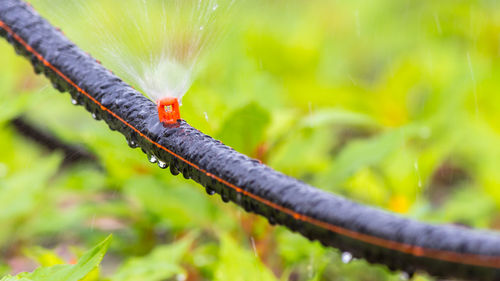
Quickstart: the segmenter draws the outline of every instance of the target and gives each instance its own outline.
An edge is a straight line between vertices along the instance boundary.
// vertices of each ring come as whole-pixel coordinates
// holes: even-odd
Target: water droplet
[[[133,148],[137,148],[138,146],[138,145],[135,141],[131,140],[127,140],[127,142],[129,146],[129,147]]]
[[[199,29],[200,31],[204,29],[204,26],[200,26]]]
[[[218,4],[215,4],[212,9],[213,9],[214,12],[218,7]]]
[[[208,187],[206,187],[206,193],[209,195],[214,195],[216,193],[215,190],[212,189]]]
[[[410,274],[408,272],[402,271],[399,276],[399,279],[403,281],[409,280],[410,278]]]
[[[55,82],[52,82],[52,86],[57,90],[61,92],[65,91],[64,90],[63,87],[59,84]]]
[[[156,163],[158,160],[154,155],[150,155],[149,157],[149,161],[152,163]]]
[[[258,257],[258,254],[255,241],[253,236],[250,237],[250,238],[253,251],[255,256]]]
[[[248,202],[246,202],[243,204],[243,208],[244,208],[246,212],[250,212],[254,209],[253,208],[250,202],[246,201]]]
[[[230,202],[229,201],[229,197],[224,191],[221,195],[221,198],[224,203]]]
[[[168,166],[167,163],[160,160],[158,160],[158,166],[162,169],[168,168],[166,167]]]
[[[170,171],[172,175],[177,176],[179,173],[179,171],[175,166],[171,165],[170,167]]]
[[[92,115],[93,119],[98,120],[98,117],[96,113],[92,113]]]
[[[204,115],[207,122],[209,121],[208,115],[207,112],[204,112]]]
[[[417,176],[418,178],[418,187],[421,188],[422,186],[422,181],[420,173],[418,161],[416,159],[414,163],[414,168]]]
[[[75,99],[73,98],[72,97],[71,102],[73,105],[77,105],[78,103],[79,102]]]
[[[273,217],[269,217],[267,218],[270,225],[275,225],[276,223],[275,219]]]
[[[347,264],[351,262],[353,258],[352,254],[349,252],[343,252],[341,258],[343,263]]]

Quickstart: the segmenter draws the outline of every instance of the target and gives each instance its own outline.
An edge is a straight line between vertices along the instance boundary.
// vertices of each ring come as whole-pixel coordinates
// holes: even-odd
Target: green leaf
[[[218,266],[215,271],[215,276],[214,280],[225,281],[225,280],[238,281],[249,281],[253,280],[268,281],[278,280],[274,275],[259,259],[254,253],[238,245],[233,239],[226,235],[221,237],[221,241]]]
[[[318,185],[323,186],[334,186],[340,184],[348,178],[354,173],[362,168],[375,165],[379,163],[399,148],[405,143],[406,139],[414,135],[418,131],[413,128],[402,128],[392,130],[368,139],[354,141],[350,142],[346,148],[342,150],[339,156],[322,177],[319,176]]]
[[[184,270],[180,265],[181,260],[187,253],[194,239],[195,238],[191,235],[183,239],[172,244],[157,247],[149,254],[143,257],[135,257],[130,259],[118,269],[117,273],[113,276],[112,280],[117,281],[133,281],[137,280],[146,281],[159,281],[168,279],[177,274],[184,274]]]
[[[3,281],[9,280],[52,281],[79,281],[86,277],[90,273],[100,264],[107,250],[111,240],[111,235],[95,247],[83,255],[75,265],[57,265],[49,267],[42,267],[37,269],[31,273],[22,273],[15,277],[5,277],[10,279],[2,280]]]
[[[252,155],[256,147],[263,139],[265,130],[270,122],[270,113],[256,103],[251,103],[235,111],[227,117],[217,137],[226,144],[238,151],[248,155]]]
[[[140,177],[130,178],[124,188],[124,194],[144,210],[144,211],[162,219],[170,227],[174,229],[193,227],[198,227],[201,225],[207,224],[213,214],[210,210],[210,201],[206,201],[206,195],[195,188],[194,187],[180,184],[169,186],[169,188],[165,188],[165,182],[154,178],[144,176]]]
[[[39,219],[39,215],[52,206],[46,203],[51,201],[48,197],[49,193],[45,190],[51,178],[56,172],[62,158],[58,154],[47,156],[43,160],[38,162],[33,154],[31,159],[25,165],[24,170],[12,172],[6,179],[0,178],[0,205],[3,209],[0,213],[0,225],[2,225],[2,231],[0,231],[0,247],[9,242],[14,236],[18,239],[23,239],[30,235],[31,231],[36,231],[28,227],[28,225],[35,222]],[[23,157],[23,153],[13,154],[19,157]]]

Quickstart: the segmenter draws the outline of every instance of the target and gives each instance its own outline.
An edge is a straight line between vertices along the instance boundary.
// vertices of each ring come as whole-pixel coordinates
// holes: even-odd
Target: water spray
[[[204,64],[206,56],[222,36],[229,25],[235,0],[111,0],[107,1],[91,0],[67,0],[65,6],[53,0],[30,0],[38,9],[45,10],[53,23],[65,27],[65,34],[69,36],[122,78],[133,85],[157,104],[159,120],[166,125],[176,123],[180,118],[179,110],[183,97],[189,89]],[[83,23],[90,32],[82,36],[81,28],[70,28],[81,26]],[[85,18],[80,24],[74,24],[75,18]]]

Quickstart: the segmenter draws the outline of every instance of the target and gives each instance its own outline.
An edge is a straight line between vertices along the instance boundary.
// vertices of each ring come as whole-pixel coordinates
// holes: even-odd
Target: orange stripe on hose
[[[354,231],[298,213],[288,208],[279,205],[257,195],[251,193],[215,175],[210,173],[158,143],[152,140],[144,134],[115,113],[101,104],[101,103],[77,85],[30,46],[8,26],[4,22],[0,20],[0,27],[7,31],[11,36],[27,50],[39,59],[44,65],[48,67],[65,80],[78,91],[83,94],[91,100],[103,110],[107,112],[151,143],[199,171],[236,191],[261,203],[291,216],[296,220],[300,220],[342,235],[354,239],[370,244],[412,255],[418,257],[422,257],[462,264],[485,267],[490,267],[500,269],[500,257],[475,254],[468,254],[422,247],[403,243],[373,236]]]

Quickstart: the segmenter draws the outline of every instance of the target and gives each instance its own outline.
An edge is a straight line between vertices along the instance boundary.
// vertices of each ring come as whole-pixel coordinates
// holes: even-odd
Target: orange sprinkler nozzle
[[[177,98],[173,97],[167,97],[157,101],[159,118],[162,123],[171,124],[176,123],[180,118],[179,103]]]

